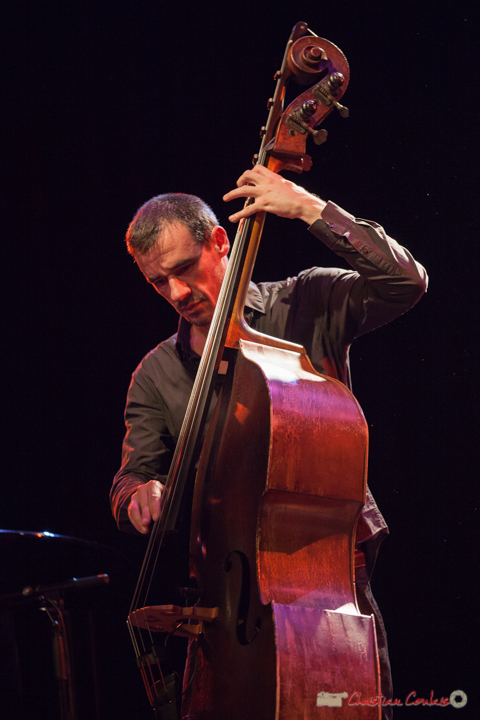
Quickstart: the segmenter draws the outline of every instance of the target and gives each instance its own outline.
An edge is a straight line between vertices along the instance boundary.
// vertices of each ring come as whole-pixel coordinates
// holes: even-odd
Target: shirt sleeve
[[[350,264],[356,272],[353,276],[346,273],[338,275],[338,284],[348,286],[339,289],[343,297],[348,296],[348,305],[344,308],[347,315],[342,318],[344,327],[348,329],[352,336],[344,338],[344,342],[351,342],[354,338],[386,323],[410,309],[420,298],[427,288],[428,280],[425,269],[417,263],[409,252],[386,234],[383,227],[374,222],[355,218],[332,202],[328,202],[321,219],[312,224],[308,230],[326,245]],[[331,298],[335,298],[335,289],[334,285],[330,288]]]
[[[164,483],[167,475],[174,446],[172,435],[173,429],[169,420],[169,414],[153,379],[141,364],[134,373],[128,390],[125,414],[126,433],[122,448],[122,461],[120,469],[115,476],[110,495],[112,511],[120,531],[137,532],[129,521],[127,510],[131,496],[141,484],[154,480]]]

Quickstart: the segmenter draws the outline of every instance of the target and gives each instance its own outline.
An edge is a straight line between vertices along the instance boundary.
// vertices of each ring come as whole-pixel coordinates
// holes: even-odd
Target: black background
[[[309,174],[290,178],[359,216],[377,220],[427,267],[432,285],[414,311],[357,342],[352,351],[354,389],[369,422],[371,434],[370,485],[392,530],[377,564],[373,585],[389,631],[396,698],[442,696],[460,688],[469,698],[465,708],[402,707],[397,718],[477,717],[474,607],[475,603],[478,448],[476,357],[477,348],[478,64],[475,53],[477,27],[471,2],[354,2],[206,2],[127,0],[116,2],[15,2],[3,10],[2,167],[4,171],[2,222],[2,315],[6,322],[2,395],[5,448],[2,464],[1,528],[46,531],[93,540],[129,553],[136,542],[119,534],[109,513],[108,489],[119,462],[124,398],[132,370],[148,350],[176,330],[176,314],[149,289],[123,247],[124,232],[137,207],[154,194],[170,191],[197,193],[211,204],[227,229],[229,209],[221,200],[258,150],[258,129],[266,121],[266,105],[291,27],[300,19],[344,50],[351,67],[351,83],[344,100],[351,113],[348,121],[332,115],[326,122],[330,140],[320,148],[309,147],[315,164]],[[300,222],[270,218],[253,279],[274,281],[316,264],[337,264],[337,259],[311,237]]]

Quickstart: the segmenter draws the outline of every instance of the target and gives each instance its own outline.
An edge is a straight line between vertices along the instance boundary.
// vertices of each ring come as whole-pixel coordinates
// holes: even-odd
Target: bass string
[[[139,607],[139,598],[145,586],[147,573],[151,575],[145,592],[148,593],[160,550],[172,510],[175,493],[179,491],[178,480],[180,473],[187,473],[185,458],[189,454],[186,449],[189,445],[192,452],[195,439],[193,431],[200,414],[202,397],[205,405],[205,397],[208,392],[208,382],[212,377],[219,350],[219,346],[223,335],[229,303],[232,295],[239,269],[246,237],[249,229],[249,222],[245,222],[238,232],[232,250],[229,266],[219,298],[205,347],[178,440],[163,493],[165,497],[161,513],[152,530],[132,602],[130,613]],[[156,544],[155,560],[152,560],[155,549]]]
[[[247,217],[241,223],[236,235],[224,282],[222,286],[201,360],[173,457],[162,495],[166,497],[159,517],[153,526],[130,608],[127,623],[137,658],[140,656],[140,650],[130,618],[131,613],[145,606],[166,532],[175,502],[179,504],[178,496],[182,493],[185,481],[191,462],[191,458],[201,420],[198,415],[203,415],[207,397],[212,382],[227,319],[227,315],[232,303],[233,293],[239,277],[252,217]],[[271,144],[264,136],[256,163],[264,165]],[[152,644],[153,640],[148,620],[145,615],[145,622]],[[245,205],[251,204],[254,198],[247,198]],[[145,649],[141,633],[139,633],[141,645]],[[138,602],[143,594],[143,603]],[[184,482],[178,482],[180,477]]]

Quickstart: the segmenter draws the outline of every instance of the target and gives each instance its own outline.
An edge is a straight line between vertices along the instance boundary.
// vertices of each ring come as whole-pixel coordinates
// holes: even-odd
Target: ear
[[[225,257],[229,253],[230,245],[227,234],[224,228],[220,226],[215,226],[210,236],[210,240],[211,244],[215,251],[219,254],[221,258]]]

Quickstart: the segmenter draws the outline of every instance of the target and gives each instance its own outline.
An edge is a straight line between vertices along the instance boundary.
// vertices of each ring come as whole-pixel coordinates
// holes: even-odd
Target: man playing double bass
[[[228,262],[229,241],[209,207],[196,197],[171,193],[153,198],[140,208],[129,227],[126,238],[127,247],[147,280],[180,314],[178,332],[149,353],[134,372],[128,395],[125,416],[127,431],[123,447],[122,465],[114,480],[111,495],[113,513],[120,528],[146,534],[159,515],[163,483],[167,473]],[[312,234],[350,264],[353,269],[313,268],[285,281],[250,285],[245,311],[247,322],[258,331],[304,345],[315,369],[350,386],[348,349],[355,338],[400,316],[415,304],[426,289],[427,277],[424,269],[376,223],[356,219],[333,203],[325,201],[258,164],[239,178],[236,188],[224,196],[225,201],[249,197],[255,201],[229,217],[232,223],[261,211],[303,220]],[[366,567],[359,566],[356,575],[357,600],[362,614],[375,614],[382,680],[382,693],[387,699],[392,697],[389,661],[383,622],[369,587],[369,574],[387,527],[369,491],[357,529],[356,546],[366,559]],[[384,718],[390,717],[390,708],[384,707]]]

